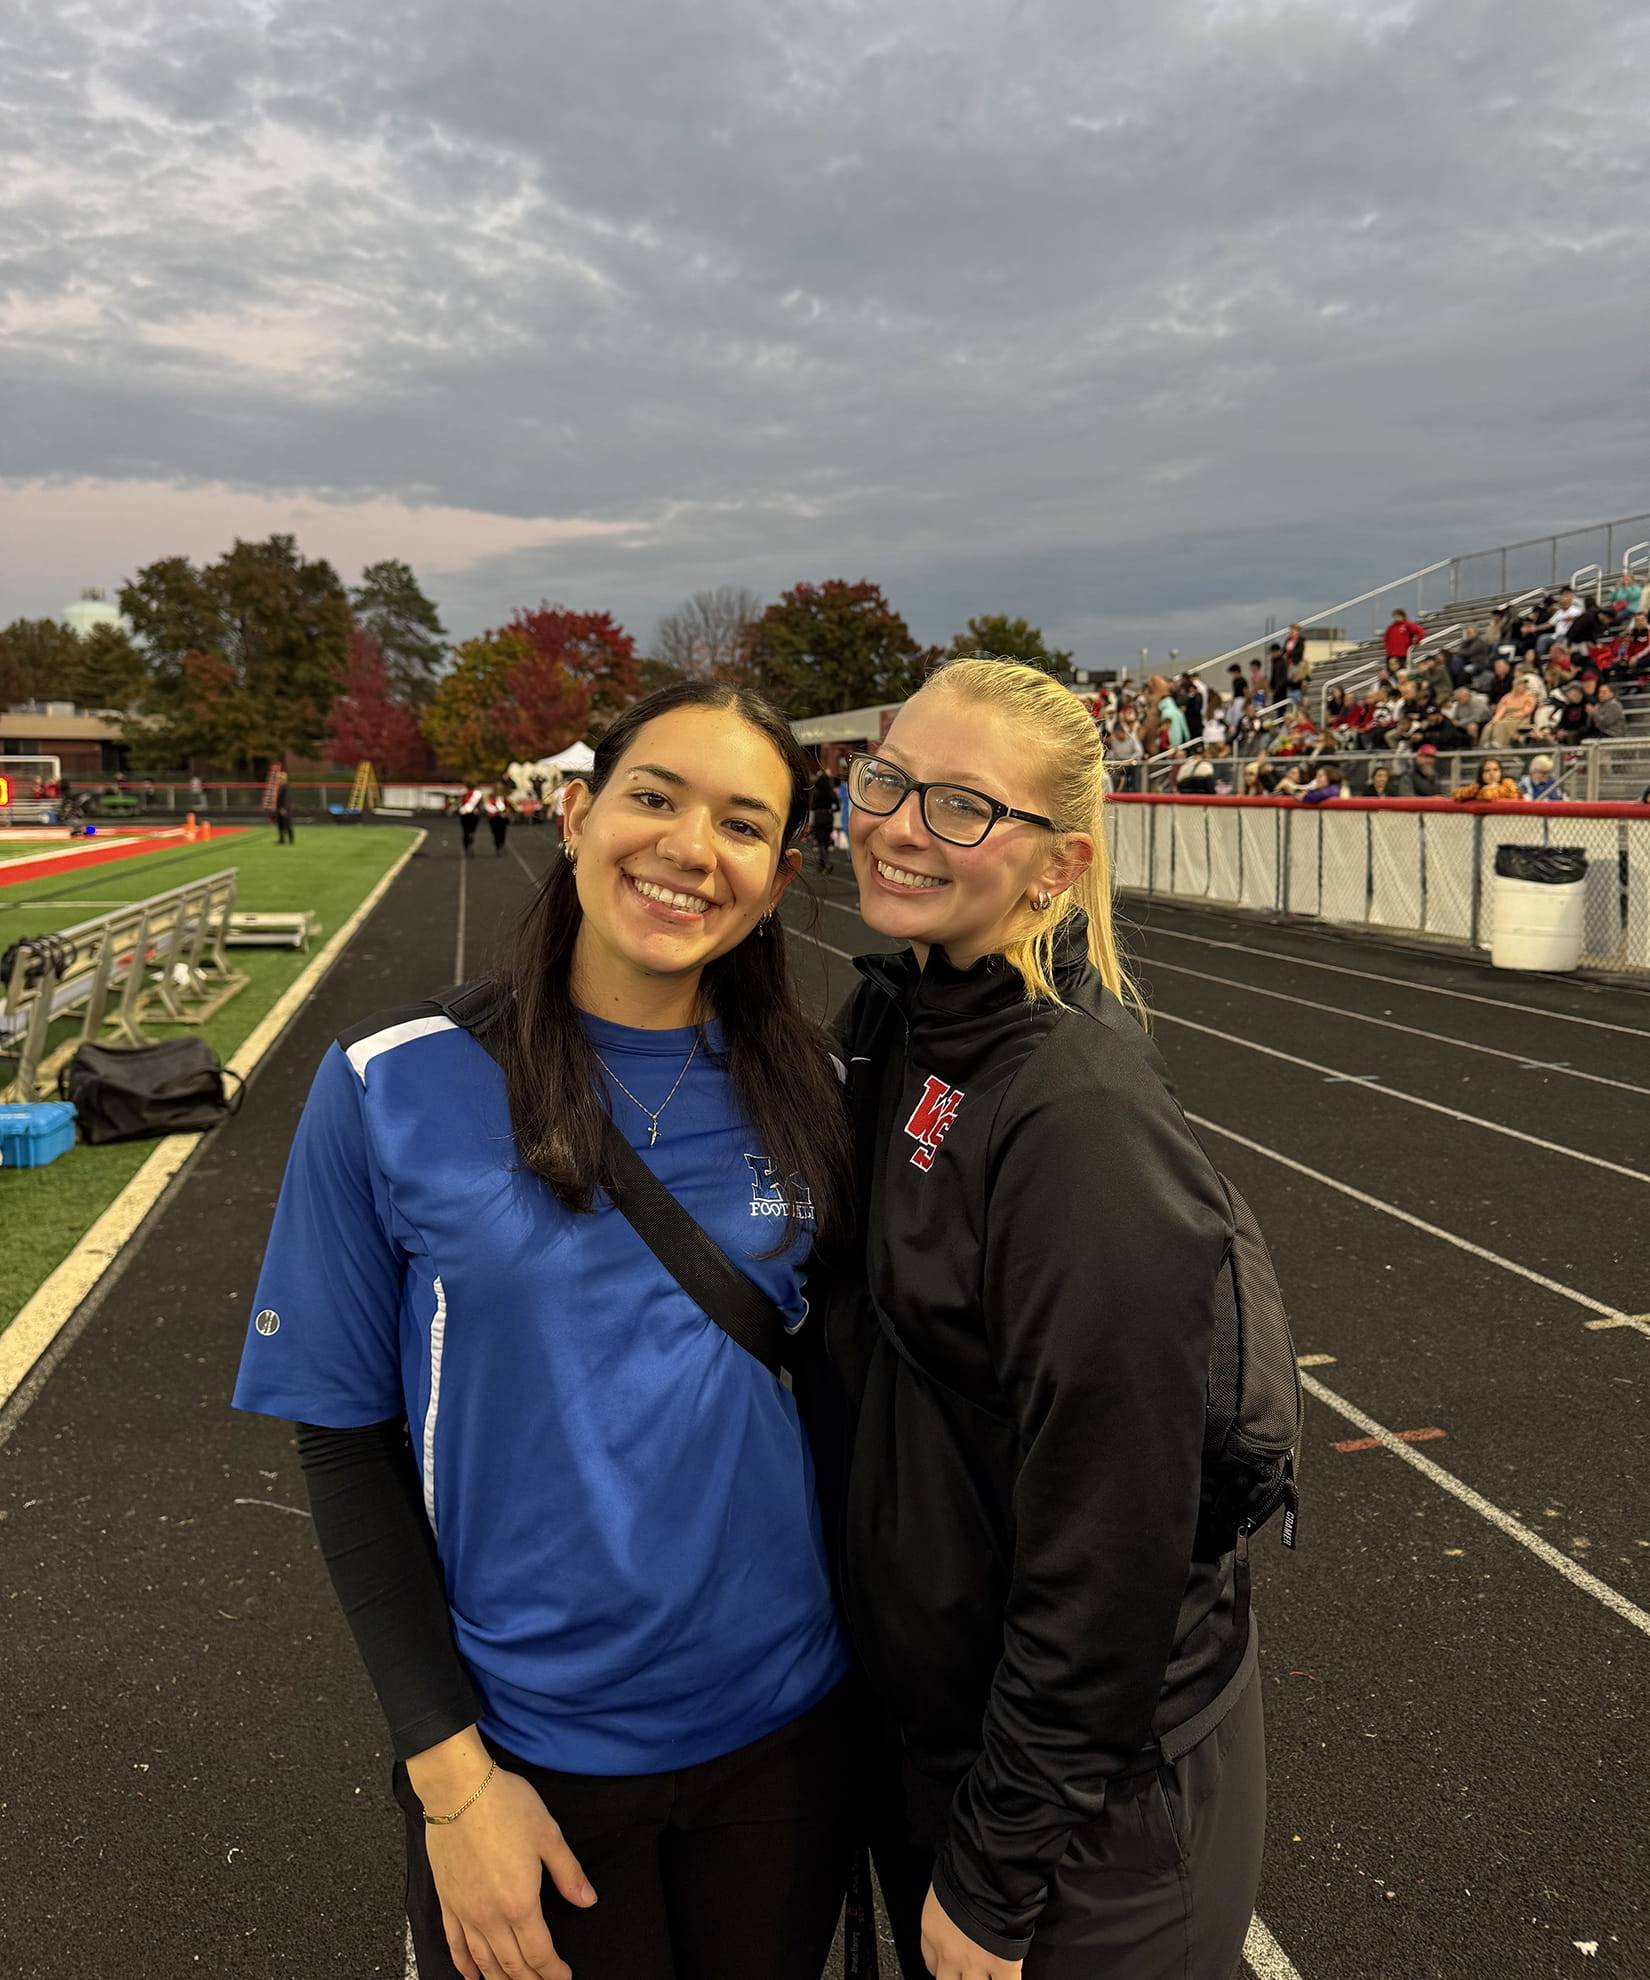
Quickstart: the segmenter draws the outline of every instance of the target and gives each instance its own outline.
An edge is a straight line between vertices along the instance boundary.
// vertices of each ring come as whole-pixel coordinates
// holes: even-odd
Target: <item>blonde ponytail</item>
[[[1107,987],[1140,1010],[1140,1000],[1123,967],[1113,927],[1111,871],[1103,818],[1107,781],[1103,752],[1092,720],[1078,698],[1045,673],[1014,662],[972,656],[946,665],[919,690],[919,696],[955,695],[994,713],[1028,746],[1042,769],[1039,781],[1047,815],[1093,838],[1094,858],[1086,872],[1044,910],[1026,908],[1027,926],[1004,943],[1000,952],[1022,978],[1029,999],[1060,1003],[1053,972],[1058,931],[1078,912],[1086,913],[1088,956]]]

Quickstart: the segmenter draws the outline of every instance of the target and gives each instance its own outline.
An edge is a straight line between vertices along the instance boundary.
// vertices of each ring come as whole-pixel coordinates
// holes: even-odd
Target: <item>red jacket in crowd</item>
[[[1402,619],[1395,618],[1388,623],[1384,635],[1384,649],[1386,657],[1400,662],[1406,660],[1412,648],[1425,636],[1423,627],[1406,617]]]

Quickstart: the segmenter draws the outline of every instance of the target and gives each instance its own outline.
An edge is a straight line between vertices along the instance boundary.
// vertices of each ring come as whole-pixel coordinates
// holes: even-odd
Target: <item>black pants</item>
[[[729,1755],[672,1773],[627,1777],[590,1777],[541,1769],[495,1749],[499,1763],[524,1776],[538,1791],[599,1896],[588,1911],[565,1902],[546,1875],[541,1898],[555,1947],[579,1980],[820,1980],[842,1904],[861,1788],[862,1716],[852,1686],[844,1684],[795,1722]],[[407,1907],[421,1980],[456,1980],[426,1852],[422,1809],[398,1765],[393,1790],[407,1818]]]
[[[463,853],[468,856],[472,851],[479,821],[479,814],[461,813],[459,819],[461,829]]]
[[[1024,1980],[1236,1980],[1258,1886],[1265,1830],[1266,1794],[1262,1697],[1258,1676],[1252,1676],[1219,1726],[1174,1763],[1110,1785],[1102,1818],[1072,1836],[1024,1963]],[[928,1980],[920,1952],[920,1921],[934,1857],[905,1836],[890,1834],[876,1845],[876,1867],[905,1980]]]
[[[500,855],[504,852],[508,821],[507,817],[500,815],[489,815],[487,821],[494,845],[496,855]]]
[[[829,863],[835,826],[835,813],[813,813],[811,817],[811,831],[816,853],[816,867],[823,871]]]
[[[291,814],[289,810],[277,810],[274,814],[274,819],[277,829],[277,844],[286,844],[295,843]]]

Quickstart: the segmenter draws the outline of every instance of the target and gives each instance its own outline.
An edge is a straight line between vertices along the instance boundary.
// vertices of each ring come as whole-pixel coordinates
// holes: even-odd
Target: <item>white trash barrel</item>
[[[1497,968],[1551,972],[1577,969],[1583,945],[1587,858],[1585,848],[1511,844],[1497,846],[1493,874],[1491,962]]]

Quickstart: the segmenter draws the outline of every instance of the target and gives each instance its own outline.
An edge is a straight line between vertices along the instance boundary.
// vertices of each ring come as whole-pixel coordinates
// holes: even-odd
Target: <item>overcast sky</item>
[[[145,560],[287,528],[352,581],[365,560],[399,554],[415,565],[458,636],[544,598],[613,613],[646,644],[660,615],[698,587],[872,576],[925,639],[944,640],[975,612],[1025,615],[1090,663],[1213,649],[1453,552],[1650,508],[1650,9],[1643,0],[901,0],[163,0],[15,0],[0,16],[0,618],[57,612],[86,583],[113,587]]]

